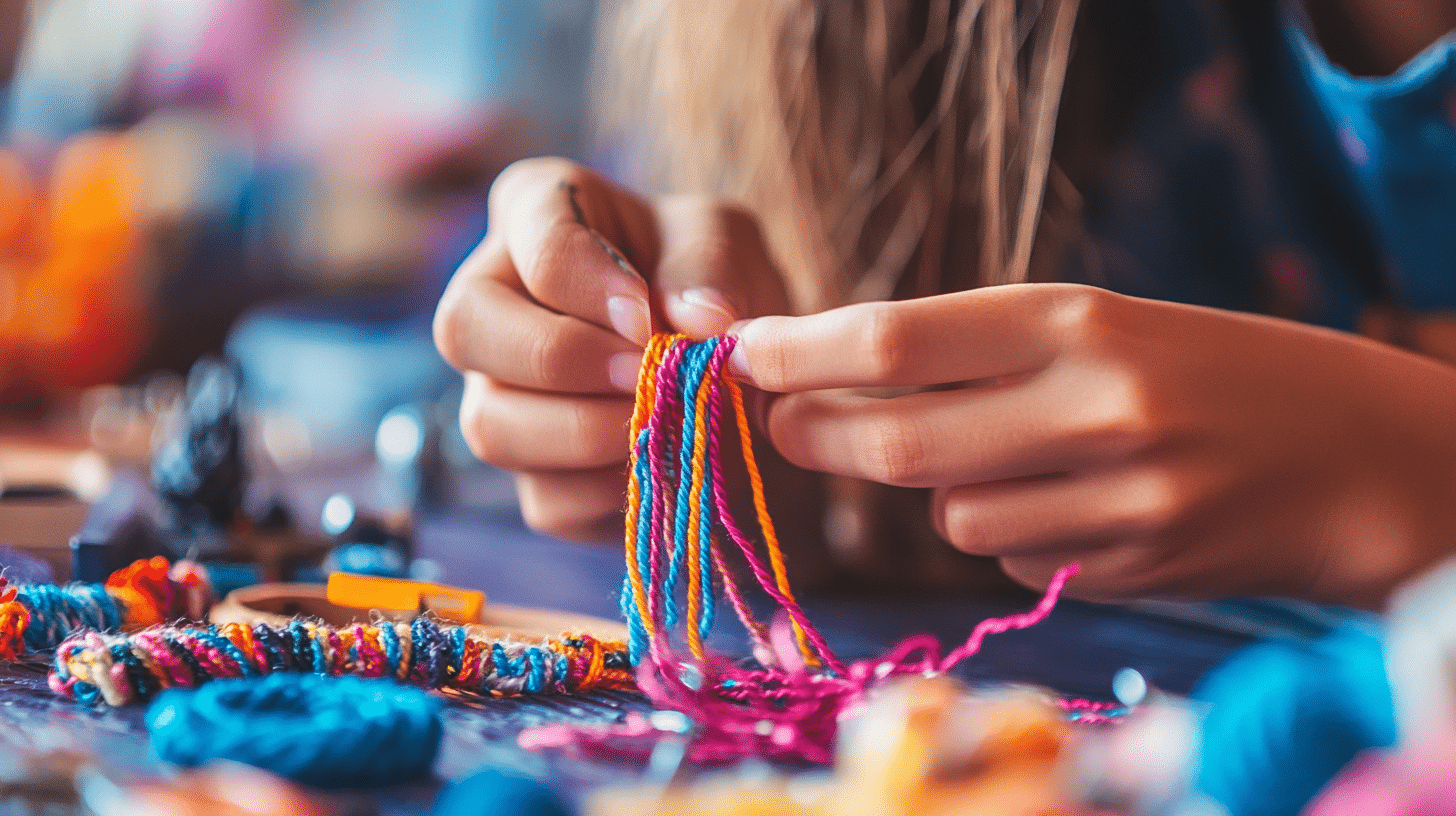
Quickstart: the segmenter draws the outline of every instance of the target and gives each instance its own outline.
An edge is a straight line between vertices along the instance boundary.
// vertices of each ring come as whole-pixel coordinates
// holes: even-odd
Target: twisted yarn
[[[130,635],[84,632],[70,637],[57,648],[48,681],[53,691],[90,705],[121,706],[150,699],[164,689],[197,687],[214,680],[288,673],[386,678],[436,689],[451,689],[502,696],[555,693],[584,693],[598,688],[629,689],[633,684],[625,643],[571,634],[537,643],[492,639],[473,634],[470,627],[442,625],[425,616],[408,623],[384,622],[335,627],[311,620],[295,620],[284,626],[234,623],[203,627],[155,627]]]
[[[723,369],[736,340],[728,335],[694,343],[684,335],[654,335],[644,354],[631,425],[625,538],[627,571],[621,603],[629,623],[631,657],[637,668],[638,687],[659,707],[685,713],[695,724],[687,756],[695,762],[731,761],[747,756],[830,762],[838,719],[876,684],[901,674],[943,673],[978,652],[986,635],[1032,626],[1046,618],[1078,566],[1070,565],[1057,572],[1038,605],[1026,613],[981,621],[962,645],[942,655],[941,644],[927,634],[909,638],[879,659],[847,665],[836,656],[795,599],[788,583],[783,553],[769,516],[739,385]],[[639,718],[607,727],[548,726],[527,731],[520,739],[526,747],[597,746],[614,753],[638,749],[665,734]],[[705,649],[703,642],[712,623],[714,582],[720,585],[751,637],[761,668],[747,668]],[[755,527],[740,526],[729,502],[722,456],[724,425],[737,436],[750,489]],[[744,601],[728,562],[740,557],[756,583],[777,605],[780,615],[772,628],[756,619]],[[1084,701],[1066,709],[1093,716],[1102,710]]]
[[[27,653],[52,649],[73,633],[88,630],[106,631],[142,628],[182,617],[189,612],[189,606],[205,608],[212,594],[204,573],[189,562],[179,562],[174,568],[161,556],[137,561],[113,573],[104,584],[11,584],[0,574],[0,659],[15,660]]]
[[[250,680],[223,680],[195,690],[172,689],[160,695],[145,716],[154,750],[161,759],[190,767],[220,758],[242,762],[318,787],[375,787],[412,781],[428,774],[443,737],[442,702],[421,690],[402,686],[388,680],[296,674],[278,674]]]

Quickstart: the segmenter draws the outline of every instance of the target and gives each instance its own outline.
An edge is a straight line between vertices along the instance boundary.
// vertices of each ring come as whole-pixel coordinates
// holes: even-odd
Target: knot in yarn
[[[252,765],[319,788],[376,787],[413,781],[428,774],[444,735],[440,701],[421,690],[402,686],[388,680],[296,674],[277,674],[259,678],[222,680],[195,690],[172,689],[161,694],[147,711],[146,722],[156,754],[164,760],[192,767],[216,759],[226,759]]]

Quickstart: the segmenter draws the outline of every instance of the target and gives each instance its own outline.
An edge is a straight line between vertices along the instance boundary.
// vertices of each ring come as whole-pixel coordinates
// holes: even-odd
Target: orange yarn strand
[[[754,453],[741,388],[733,378],[724,378],[732,401],[743,454],[752,492],[752,498],[759,525],[764,537],[772,571],[777,589],[791,602],[795,602],[787,577],[782,551],[767,509],[763,484]],[[810,647],[802,627],[795,621],[792,626],[799,649],[808,666],[817,666],[821,663]]]

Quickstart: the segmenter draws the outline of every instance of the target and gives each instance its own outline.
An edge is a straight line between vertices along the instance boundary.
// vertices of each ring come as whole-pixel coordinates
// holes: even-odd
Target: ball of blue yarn
[[[1233,816],[1280,816],[1297,814],[1309,800],[1361,750],[1393,744],[1396,736],[1391,691],[1386,675],[1381,638],[1376,631],[1348,624],[1317,640],[1270,640],[1243,649],[1205,678],[1194,696],[1211,704],[1204,723],[1199,789],[1223,804]]]
[[[321,788],[374,787],[413,781],[428,774],[444,734],[440,701],[419,689],[402,686],[388,680],[282,673],[256,678],[218,680],[194,690],[168,690],[158,697],[147,710],[146,722],[156,754],[164,760],[189,767],[217,759],[229,759],[258,767]]]
[[[431,810],[431,816],[494,816],[506,814],[513,816],[571,816],[571,811],[561,798],[540,782],[495,769],[488,769],[474,774],[447,788]]]

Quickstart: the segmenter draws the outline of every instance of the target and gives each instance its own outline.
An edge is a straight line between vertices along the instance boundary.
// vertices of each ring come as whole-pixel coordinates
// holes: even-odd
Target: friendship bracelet
[[[161,556],[139,560],[113,573],[104,584],[11,584],[0,574],[0,659],[15,660],[28,653],[52,649],[73,633],[85,630],[107,631],[143,628],[179,618],[204,614],[212,592],[201,566],[183,560],[174,566]]]
[[[633,680],[625,643],[574,633],[537,642],[484,637],[471,626],[442,625],[423,615],[410,622],[380,622],[334,627],[313,620],[295,620],[285,625],[233,623],[203,627],[155,627],[129,635],[85,632],[71,636],[57,648],[49,678],[52,690],[86,704],[118,706],[144,701],[169,688],[192,688],[219,678],[256,677],[283,672],[390,679],[435,689],[452,689],[498,696],[586,693],[596,689],[633,689]]]

